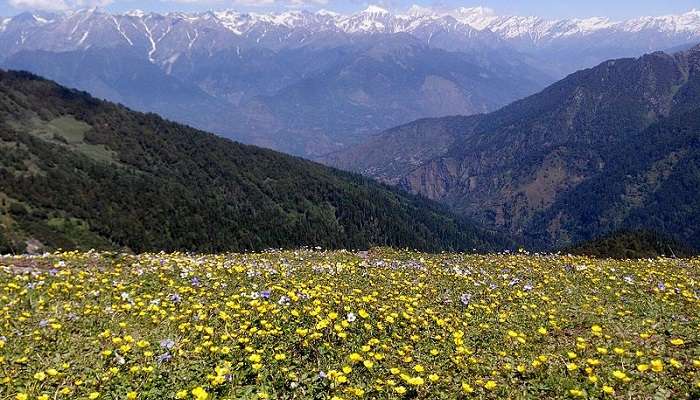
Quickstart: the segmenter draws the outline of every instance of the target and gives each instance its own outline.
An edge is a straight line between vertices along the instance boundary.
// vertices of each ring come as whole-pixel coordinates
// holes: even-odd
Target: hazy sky
[[[304,8],[312,10],[322,8],[345,13],[363,10],[369,4],[377,4],[389,9],[397,11],[405,10],[412,4],[445,8],[452,8],[462,6],[485,6],[493,9],[500,14],[535,15],[551,18],[572,17],[605,16],[617,19],[621,19],[645,15],[660,15],[681,13],[696,8],[700,9],[700,0],[480,0],[476,1],[462,0],[380,0],[367,2],[366,0],[0,0],[0,15],[13,15],[28,9],[58,10],[98,5],[104,7],[109,11],[120,12],[138,8],[148,11],[166,12],[171,11],[202,11],[212,9],[224,9],[229,8],[244,11],[279,11],[287,9]]]

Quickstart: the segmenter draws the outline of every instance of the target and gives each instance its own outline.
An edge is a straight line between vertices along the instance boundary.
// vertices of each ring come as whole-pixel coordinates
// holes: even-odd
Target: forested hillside
[[[659,52],[636,58],[612,60],[571,75],[540,92],[487,115],[422,120],[387,131],[367,143],[329,158],[331,164],[368,175],[442,202],[457,212],[517,237],[530,247],[548,249],[568,246],[622,229],[653,230],[700,248],[700,69],[700,45],[674,55]],[[377,151],[383,144],[393,144],[390,152]],[[429,152],[422,150],[430,142],[435,143]]]
[[[363,248],[372,245],[388,245],[432,250],[449,249],[493,249],[503,242],[444,211],[441,206],[353,174],[337,171],[317,164],[256,147],[243,145],[164,120],[153,114],[136,113],[118,105],[97,100],[82,92],[67,89],[28,73],[0,72],[0,253],[49,248],[104,248],[125,247],[135,251],[166,250],[226,251],[309,245],[326,247]]]
[[[655,258],[660,256],[673,257],[688,257],[698,253],[694,250],[676,241],[658,233],[650,231],[637,231],[621,230],[603,236],[599,238],[581,243],[575,246],[564,249],[564,253],[590,256],[600,258],[627,259]]]

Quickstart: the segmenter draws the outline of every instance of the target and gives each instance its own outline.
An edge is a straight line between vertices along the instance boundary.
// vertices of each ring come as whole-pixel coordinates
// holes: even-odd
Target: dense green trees
[[[581,255],[585,255],[602,258],[607,258],[628,259],[657,257],[659,256],[680,257],[689,256],[695,254],[693,250],[683,245],[672,239],[653,231],[631,231],[623,230],[606,235],[600,238],[582,243],[577,246],[571,247],[563,250],[564,252]]]
[[[688,51],[674,54],[654,53],[640,57],[607,61],[595,67],[574,73],[540,92],[483,116],[442,118],[417,121],[379,135],[369,143],[334,156],[335,165],[377,177],[438,200],[470,218],[514,236],[531,249],[548,250],[587,241],[618,230],[655,230],[700,250],[700,45]],[[375,150],[391,144],[391,152]],[[436,144],[425,152],[426,143]]]
[[[372,245],[387,245],[428,250],[455,249],[491,249],[504,245],[503,241],[472,226],[469,222],[449,214],[440,206],[356,175],[333,170],[318,164],[259,148],[239,144],[177,124],[168,122],[152,114],[135,113],[121,106],[97,100],[83,93],[66,89],[29,74],[0,72],[0,195],[10,198],[10,206],[0,207],[11,230],[23,238],[33,237],[52,247],[127,247],[135,251],[184,249],[209,252],[309,245],[338,248],[365,248]]]

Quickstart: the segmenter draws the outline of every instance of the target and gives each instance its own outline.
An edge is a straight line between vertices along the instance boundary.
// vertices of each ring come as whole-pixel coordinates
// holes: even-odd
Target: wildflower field
[[[252,254],[193,255],[181,254],[56,253],[38,257],[0,257],[0,399],[337,399],[576,398],[698,398],[700,394],[700,259],[598,260],[572,256],[429,254],[377,249],[364,253],[301,250]]]

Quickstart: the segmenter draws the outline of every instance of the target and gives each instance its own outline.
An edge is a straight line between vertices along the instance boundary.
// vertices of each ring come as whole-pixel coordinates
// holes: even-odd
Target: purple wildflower
[[[172,359],[172,355],[168,352],[166,352],[158,356],[157,357],[157,361],[160,363],[162,363],[170,361]]]
[[[282,306],[287,306],[289,305],[291,300],[290,299],[289,297],[282,295],[278,301],[278,304]]]

